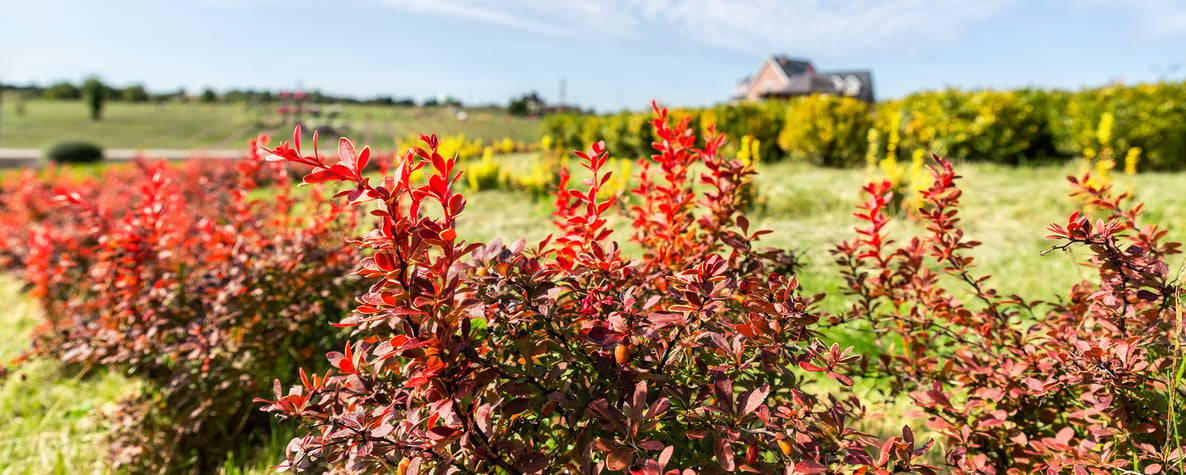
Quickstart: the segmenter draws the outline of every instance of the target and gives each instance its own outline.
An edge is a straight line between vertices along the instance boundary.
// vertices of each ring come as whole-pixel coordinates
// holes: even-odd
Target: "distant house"
[[[784,56],[772,56],[763,62],[756,72],[738,83],[734,99],[743,100],[758,100],[768,98],[783,98],[821,93],[851,96],[870,103],[874,102],[873,88],[870,71],[818,72],[809,61],[788,58]]]

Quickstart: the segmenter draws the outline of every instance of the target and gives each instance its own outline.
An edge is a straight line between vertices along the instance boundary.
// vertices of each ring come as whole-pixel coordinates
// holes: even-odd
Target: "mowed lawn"
[[[1083,249],[1039,255],[1053,244],[1043,229],[1051,222],[1063,223],[1076,208],[1064,176],[1081,172],[1080,164],[1039,168],[1010,168],[979,164],[956,164],[964,193],[961,211],[968,237],[984,243],[974,253],[981,272],[996,276],[989,282],[1005,294],[1017,293],[1028,299],[1050,300],[1066,292],[1075,281],[1091,277],[1091,270],[1078,265],[1086,254]],[[92,413],[131,390],[124,379],[110,374],[80,378],[48,362],[16,368],[0,388],[0,460],[6,461],[0,473],[80,473],[97,471],[103,454],[97,440],[101,432]],[[847,306],[841,279],[829,253],[836,242],[854,237],[852,229],[859,222],[850,214],[861,199],[860,185],[875,175],[863,170],[835,170],[788,163],[763,164],[756,182],[765,205],[751,214],[752,227],[773,230],[761,241],[767,245],[797,251],[804,264],[800,277],[807,292],[828,292],[823,311],[842,312]],[[534,200],[519,192],[497,190],[467,193],[468,206],[458,224],[461,237],[470,241],[511,240],[522,237],[534,243],[552,232],[550,200]],[[1184,177],[1179,174],[1144,174],[1133,176],[1113,175],[1118,190],[1131,189],[1146,206],[1148,222],[1170,227],[1170,240],[1186,240],[1186,196],[1180,190]],[[7,341],[0,345],[0,357],[6,362],[23,348],[38,313],[21,293],[15,276],[0,282],[1,297],[10,303],[0,310],[0,324],[12,330]],[[924,435],[922,420],[906,420],[907,400],[899,399],[872,405],[870,412],[886,414],[866,429],[890,436],[906,422]],[[283,440],[253,457],[246,453],[227,463],[226,472],[258,472],[284,455]],[[877,346],[861,328],[846,324],[833,328],[821,328],[825,340],[857,346],[860,351],[873,352]],[[902,218],[889,226],[893,237],[903,242],[922,230],[919,223]],[[536,157],[522,154],[499,158],[508,169],[525,170]],[[857,391],[876,400],[876,381],[857,381]],[[619,229],[615,237],[626,239],[630,219],[619,216],[610,222]],[[1181,255],[1170,259],[1175,273],[1184,267]],[[937,446],[930,455],[933,461],[941,460],[943,450]],[[638,252],[634,246],[626,246],[627,252]]]
[[[91,121],[83,101],[58,101],[37,100],[25,102],[23,114],[16,114],[16,105],[9,101],[3,103],[3,118],[0,124],[0,147],[17,148],[44,148],[67,139],[88,141],[106,148],[137,149],[245,149],[248,140],[266,132],[276,141],[291,137],[294,121],[284,119],[275,113],[276,104],[261,106],[238,104],[165,103],[161,104],[112,102],[106,104],[100,121]],[[486,143],[507,138],[520,142],[536,142],[539,138],[539,121],[509,116],[502,109],[478,108],[466,111],[466,120],[460,120],[448,107],[401,107],[370,105],[328,105],[321,105],[322,118],[303,117],[302,122],[308,125],[333,123],[339,131],[358,141],[387,149],[398,139],[403,139],[421,131],[431,131],[443,135],[465,134],[467,138],[478,138]],[[325,116],[332,110],[337,112],[337,119],[332,121]],[[336,135],[323,143],[333,146]]]
[[[982,164],[956,164],[963,204],[960,211],[968,238],[984,243],[972,253],[981,272],[996,276],[990,282],[1005,294],[1017,293],[1030,299],[1050,299],[1065,292],[1076,281],[1092,272],[1075,264],[1086,254],[1080,252],[1040,254],[1055,243],[1047,238],[1046,226],[1055,221],[1063,225],[1070,214],[1079,208],[1068,194],[1071,190],[1066,177],[1083,173],[1078,162],[1060,166],[1016,168]],[[772,233],[762,237],[763,245],[796,251],[805,263],[801,279],[810,291],[829,292],[828,310],[836,311],[845,308],[838,288],[843,285],[829,252],[838,242],[854,238],[853,227],[860,223],[852,215],[857,204],[865,199],[859,187],[878,174],[862,170],[838,170],[784,162],[761,165],[756,181],[763,205],[751,214],[751,228],[771,229]],[[508,239],[524,235],[530,242],[546,236],[552,229],[549,217],[551,202],[535,201],[513,192],[485,191],[467,194],[469,205],[461,219],[459,233],[473,240]],[[1186,240],[1186,195],[1180,191],[1183,175],[1171,173],[1148,173],[1136,175],[1111,174],[1115,189],[1132,191],[1136,200],[1145,202],[1145,222],[1169,226],[1169,240]],[[923,231],[922,223],[900,216],[889,227],[890,236],[901,242]],[[625,240],[630,222],[624,216],[610,221],[618,228],[617,239]],[[529,160],[527,156],[517,155],[510,160]],[[1171,263],[1183,263],[1180,257],[1171,259]],[[523,169],[517,162],[509,167]]]

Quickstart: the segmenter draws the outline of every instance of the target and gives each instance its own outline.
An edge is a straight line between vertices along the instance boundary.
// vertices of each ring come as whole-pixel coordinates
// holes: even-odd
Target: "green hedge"
[[[1142,150],[1140,170],[1186,170],[1186,82],[1169,84],[1150,84],[1127,87],[1108,87],[1082,91],[1065,98],[1064,114],[1054,114],[1051,121],[1059,151],[1065,155],[1079,156],[1110,149],[1112,158],[1123,158],[1129,148],[1138,147]],[[1100,143],[1100,126],[1102,118],[1109,112],[1113,117],[1110,143]]]
[[[961,160],[1016,164],[1050,160],[1056,157],[1048,119],[1048,93],[1036,90],[1002,91],[946,91],[916,93],[899,100],[879,104],[877,127],[884,140],[888,137],[896,124],[900,135],[899,156],[910,156],[915,149]]]
[[[762,142],[761,160],[802,160],[826,166],[858,166],[864,164],[872,144],[872,158],[884,158],[888,153],[903,161],[918,150],[960,160],[998,163],[1011,165],[1059,162],[1086,156],[1122,159],[1131,148],[1141,148],[1140,170],[1180,170],[1186,168],[1186,82],[1107,87],[1070,92],[1034,89],[961,91],[953,89],[915,93],[902,98],[873,105],[834,96],[813,96],[784,101],[750,102],[715,106],[711,108],[672,110],[673,118],[691,117],[694,129],[711,122],[730,137],[729,152],[734,152],[743,134]],[[545,118],[544,129],[561,149],[583,149],[596,140],[605,140],[612,155],[621,158],[649,157],[654,136],[647,113],[624,112],[612,115],[556,115]],[[1101,121],[1108,130],[1101,135]]]
[[[91,163],[103,160],[103,152],[102,148],[95,144],[81,141],[68,141],[58,143],[50,147],[46,152],[46,158],[55,163]]]
[[[805,160],[818,165],[838,167],[859,165],[863,162],[868,146],[867,138],[873,121],[868,104],[853,98],[823,95],[793,99],[786,109],[785,120],[777,141],[778,147],[792,159]]]

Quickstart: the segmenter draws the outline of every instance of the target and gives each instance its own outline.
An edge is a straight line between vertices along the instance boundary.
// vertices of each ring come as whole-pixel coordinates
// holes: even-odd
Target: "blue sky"
[[[729,99],[737,82],[773,53],[812,60],[818,70],[871,69],[878,98],[896,98],[914,91],[952,86],[970,88],[1058,87],[1071,89],[1105,84],[1120,79],[1128,83],[1186,79],[1186,0],[343,0],[334,2],[305,0],[5,0],[0,17],[0,83],[48,83],[96,74],[114,85],[144,84],[152,91],[245,88],[280,90],[305,89],[363,97],[381,95],[422,99],[447,92],[467,103],[506,103],[512,96],[534,90],[554,102],[564,79],[568,101],[603,111],[646,108],[652,98],[677,106],[709,105]]]

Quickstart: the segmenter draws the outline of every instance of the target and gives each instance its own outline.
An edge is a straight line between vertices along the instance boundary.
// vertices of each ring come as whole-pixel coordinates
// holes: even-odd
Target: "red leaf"
[[[622,470],[629,466],[633,460],[634,456],[634,450],[628,447],[613,447],[608,453],[606,459],[607,468],[614,470]]]
[[[336,178],[336,174],[327,169],[315,169],[314,171],[306,175],[302,181],[306,184],[313,184],[325,182]]]
[[[1056,434],[1055,440],[1062,444],[1069,444],[1069,443],[1074,435],[1074,430],[1070,427],[1065,427]]]
[[[345,137],[341,137],[339,141],[338,153],[339,159],[339,164],[345,167],[349,168],[355,165],[356,161],[356,153],[353,145],[351,141]]]
[[[514,467],[525,473],[538,473],[542,471],[547,467],[548,459],[542,452],[531,452],[525,454],[515,462]]]
[[[828,468],[812,460],[804,460],[797,463],[794,468],[795,472],[806,474],[817,474],[826,472]]]
[[[661,442],[654,440],[646,440],[648,441],[639,442],[637,447],[647,450],[659,450],[669,448]]]
[[[429,439],[438,442],[446,439],[452,436],[456,431],[451,428],[443,426],[437,426],[427,430],[427,435]]]
[[[658,461],[661,466],[665,467],[670,460],[673,454],[674,450],[674,446],[668,446],[661,452]]]
[[[719,464],[725,471],[734,471],[735,469],[734,453],[731,444],[718,436],[716,439],[717,445],[716,455]]]
[[[371,154],[369,146],[363,148],[356,159],[354,169],[357,173],[363,171],[366,166],[369,162]]]
[[[832,371],[828,371],[827,376],[837,381],[846,386],[853,386],[853,380],[849,377],[843,374],[837,373]]]
[[[769,393],[771,387],[767,384],[763,384],[761,387],[751,392],[747,395],[743,404],[741,416],[747,415],[755,411],[763,402]]]
[[[808,361],[800,361],[799,366],[804,370],[812,372],[821,372],[826,370],[826,368],[820,367],[815,365]]]

